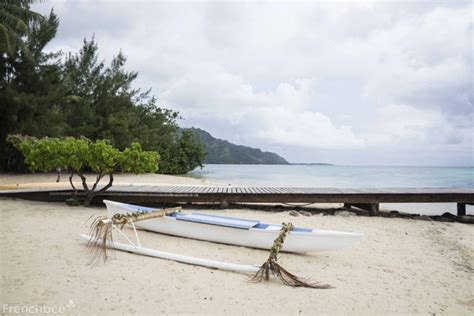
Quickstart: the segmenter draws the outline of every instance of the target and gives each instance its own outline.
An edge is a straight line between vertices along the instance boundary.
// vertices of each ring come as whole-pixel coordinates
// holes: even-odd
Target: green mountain
[[[283,157],[271,152],[264,152],[259,149],[233,144],[225,140],[217,139],[207,132],[201,129],[195,128],[191,128],[205,145],[205,151],[208,153],[204,163],[213,164],[290,164]]]

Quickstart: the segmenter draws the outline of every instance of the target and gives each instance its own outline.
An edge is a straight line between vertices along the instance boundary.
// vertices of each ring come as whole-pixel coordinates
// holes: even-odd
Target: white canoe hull
[[[275,239],[279,235],[280,227],[277,225],[271,225],[265,229],[256,228],[242,229],[178,220],[174,217],[170,216],[166,216],[161,218],[154,218],[134,223],[137,228],[164,234],[214,242],[269,250],[271,248]],[[362,234],[356,233],[316,229],[312,229],[311,232],[306,232],[290,231],[285,240],[283,246],[282,251],[299,253],[324,251],[341,249],[350,246],[362,238]],[[123,214],[135,211],[130,207],[138,207],[133,205],[111,201],[104,200],[110,217],[117,213]],[[144,210],[149,208],[140,208]]]

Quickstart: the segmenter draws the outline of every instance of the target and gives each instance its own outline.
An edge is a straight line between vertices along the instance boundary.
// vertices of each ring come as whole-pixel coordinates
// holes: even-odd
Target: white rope
[[[138,246],[138,247],[142,247],[141,246],[140,240],[138,235],[137,230],[131,217],[130,219],[129,219],[134,231]]]
[[[137,245],[134,244],[124,233],[113,224],[112,225],[113,229],[114,229],[122,235],[130,244],[136,248],[138,248]]]

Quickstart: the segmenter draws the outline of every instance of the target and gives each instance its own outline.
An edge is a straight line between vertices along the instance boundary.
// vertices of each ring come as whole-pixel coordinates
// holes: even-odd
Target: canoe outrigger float
[[[257,220],[253,220],[200,213],[183,213],[180,208],[165,209],[161,210],[130,204],[104,200],[110,217],[101,216],[96,218],[91,226],[90,235],[79,234],[83,239],[88,240],[88,248],[93,251],[96,259],[107,260],[107,249],[111,248],[143,255],[225,270],[255,274],[251,281],[269,280],[270,273],[277,277],[284,283],[291,286],[299,286],[315,288],[328,288],[331,286],[315,283],[310,283],[290,273],[277,263],[279,251],[303,253],[307,252],[333,250],[349,246],[359,240],[363,235],[355,233],[296,227],[289,223],[281,225],[265,224]],[[215,242],[270,250],[270,255],[267,261],[261,266],[234,264],[174,254],[147,248],[141,246],[136,228],[171,235]],[[136,243],[132,242],[121,230],[127,224],[131,225],[135,233]],[[129,244],[119,243],[112,240],[112,231],[118,232]]]

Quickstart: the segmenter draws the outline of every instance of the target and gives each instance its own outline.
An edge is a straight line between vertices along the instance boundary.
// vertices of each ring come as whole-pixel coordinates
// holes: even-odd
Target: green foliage
[[[78,139],[71,137],[66,137],[62,139],[62,142],[57,146],[61,146],[60,156],[67,157],[66,161],[66,165],[60,168],[69,169],[76,172],[81,172],[89,166],[89,162],[91,159],[89,152],[90,150],[91,142],[89,139],[82,137]],[[97,168],[93,171],[97,172]],[[45,139],[51,139],[50,137]]]
[[[84,137],[78,138],[71,137],[57,138],[51,138],[49,137],[38,139],[34,137],[15,135],[10,135],[7,140],[14,145],[25,157],[25,161],[29,166],[31,171],[51,172],[59,168],[72,171],[78,173],[82,173],[86,170],[90,170],[98,174],[106,174],[113,173],[119,169],[125,172],[141,173],[152,172],[156,172],[158,169],[159,153],[151,151],[143,151],[139,143],[133,143],[132,146],[121,151],[113,147],[108,140],[100,140],[92,141]]]
[[[183,129],[180,134],[179,138],[176,139],[175,143],[161,151],[162,159],[160,162],[160,169],[162,173],[169,174],[181,174],[198,167],[202,167],[202,163],[205,159],[206,153],[204,150],[204,145],[199,140],[195,133],[189,129]]]
[[[25,53],[29,54],[30,52],[24,40],[25,37],[30,33],[32,29],[43,21],[44,17],[37,13],[29,10],[29,5],[36,1],[30,0],[3,0],[0,3],[0,51],[10,55],[11,56],[15,54],[17,50],[21,50]]]
[[[112,173],[120,161],[120,151],[117,149],[111,146],[109,141],[103,140],[98,140],[93,143],[90,143],[89,150],[87,157],[87,161],[88,165],[93,172],[101,174],[102,173]]]
[[[200,141],[198,137],[192,130],[188,129],[184,129],[181,136],[179,140],[179,147],[181,154],[181,156],[185,162],[184,164],[180,166],[182,173],[188,172],[185,170],[192,170],[198,167],[202,167],[202,163],[206,157],[206,153],[204,149],[204,144]]]
[[[47,16],[43,17],[29,10],[29,4],[34,1],[12,0],[0,4],[1,16],[16,13],[18,22],[4,21],[4,23],[19,23],[18,37],[11,35],[7,41],[0,36],[0,47],[10,47],[13,40],[22,42],[7,53],[0,54],[1,61],[0,66],[1,75],[0,82],[0,170],[25,170],[22,156],[5,140],[8,134],[21,134],[39,137],[85,137],[92,140],[109,139],[112,147],[122,150],[136,142],[140,143],[145,151],[156,151],[162,153],[161,164],[166,168],[161,168],[161,172],[172,173],[185,173],[202,164],[204,157],[200,152],[201,145],[199,141],[182,138],[177,122],[179,117],[177,112],[159,107],[156,98],[150,95],[150,92],[132,88],[133,81],[137,78],[137,73],[125,70],[126,58],[120,51],[108,65],[99,59],[97,43],[93,40],[84,40],[83,46],[78,53],[64,56],[59,53],[44,54],[43,49],[55,37],[59,22],[53,11]],[[109,154],[107,166],[97,166],[92,163],[86,168],[111,168],[114,153]],[[95,145],[102,151],[108,144],[101,143]],[[77,143],[70,143],[71,150],[76,150]]]
[[[146,172],[154,172],[158,171],[158,167],[157,160],[158,162],[160,157],[157,152],[149,151],[143,151],[139,143],[132,143],[131,147],[124,150],[122,155],[120,164],[123,171],[130,172],[138,174]]]
[[[34,171],[38,170],[44,172],[48,172],[56,169],[57,168],[67,168],[67,161],[68,157],[61,154],[62,148],[60,140],[56,138],[37,140],[33,138],[27,138],[19,143],[18,148],[25,157],[25,162],[30,166],[30,170]]]
[[[12,14],[17,10],[20,18],[36,20],[27,23],[28,30],[15,40],[22,42],[12,50],[1,51],[0,58],[0,158],[0,170],[16,170],[24,169],[21,156],[13,147],[6,143],[6,136],[13,133],[33,135],[39,137],[64,135],[64,125],[60,104],[65,92],[59,81],[60,68],[57,59],[57,54],[45,54],[41,51],[55,35],[58,25],[58,19],[52,11],[49,16],[38,18],[36,13],[27,12],[31,1],[7,1],[0,10],[7,6],[11,8],[1,13],[6,14]],[[5,38],[0,38],[0,48],[10,45]],[[19,6],[15,10],[14,6]]]
[[[20,151],[25,158],[25,163],[27,163],[31,171],[49,172],[59,169],[67,170],[71,173],[70,182],[72,187],[75,188],[72,182],[72,177],[76,174],[81,178],[84,190],[86,194],[86,204],[88,204],[97,193],[105,191],[112,185],[113,179],[113,173],[117,170],[136,173],[156,172],[158,169],[159,153],[151,151],[143,151],[139,143],[133,143],[132,146],[121,151],[113,147],[108,140],[100,140],[92,141],[84,137],[78,138],[71,137],[57,138],[49,138],[49,137],[38,139],[33,137],[14,135],[10,135],[7,140]],[[86,179],[84,174],[85,170],[90,170],[97,174],[95,182],[91,190],[87,184]],[[100,190],[95,191],[97,185],[104,175],[110,175],[109,183]]]

